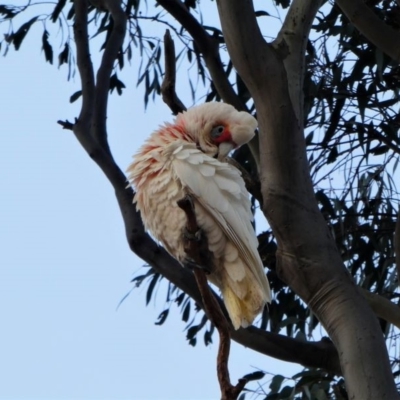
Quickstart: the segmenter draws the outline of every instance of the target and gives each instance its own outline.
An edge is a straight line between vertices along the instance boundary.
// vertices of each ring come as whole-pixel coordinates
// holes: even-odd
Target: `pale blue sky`
[[[194,348],[188,345],[185,339],[184,325],[176,308],[162,327],[153,325],[164,306],[163,295],[146,307],[143,289],[134,290],[117,310],[118,303],[131,288],[130,280],[144,263],[131,253],[125,239],[123,225],[111,186],[98,168],[85,153],[71,132],[62,130],[55,122],[59,119],[73,119],[78,113],[79,102],[69,104],[69,96],[79,89],[79,79],[66,82],[66,70],[45,64],[39,41],[42,32],[40,27],[28,35],[19,52],[11,50],[6,58],[0,57],[1,85],[0,178],[1,196],[0,219],[0,313],[1,317],[0,352],[0,399],[219,399],[219,391],[215,371],[216,344],[205,348],[201,342]],[[127,67],[122,76],[127,88],[123,96],[111,95],[108,121],[111,147],[118,162],[124,170],[137,148],[149,133],[165,120],[171,120],[169,109],[159,100],[144,111],[142,90],[136,90],[136,69]],[[232,350],[231,371],[233,381],[257,368],[290,376],[298,369],[234,345]]]

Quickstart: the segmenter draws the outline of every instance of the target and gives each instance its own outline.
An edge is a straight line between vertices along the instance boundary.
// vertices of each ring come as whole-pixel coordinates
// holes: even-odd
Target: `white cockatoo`
[[[128,180],[136,191],[134,201],[141,214],[145,227],[167,250],[170,254],[183,264],[186,257],[184,246],[183,234],[187,221],[184,211],[177,206],[177,201],[190,194],[194,202],[195,213],[198,225],[206,235],[209,249],[213,256],[214,268],[208,276],[209,280],[221,289],[223,298],[234,328],[247,327],[262,310],[265,305],[271,298],[269,284],[257,249],[258,241],[251,223],[253,218],[250,206],[249,196],[239,170],[225,161],[229,152],[253,138],[257,124],[256,118],[245,112],[239,112],[228,104],[212,102],[200,105],[178,115],[173,124],[167,123],[151,134],[145,143],[134,157],[134,162],[128,167]]]

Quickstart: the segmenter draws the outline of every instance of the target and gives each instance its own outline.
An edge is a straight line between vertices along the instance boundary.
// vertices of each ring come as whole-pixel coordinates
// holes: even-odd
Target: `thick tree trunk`
[[[319,319],[332,339],[338,351],[350,398],[359,400],[394,399],[398,398],[391,371],[384,341],[378,322],[365,300],[359,293],[344,267],[339,253],[316,203],[306,156],[302,122],[299,118],[301,104],[292,104],[303,96],[295,91],[301,90],[302,77],[293,69],[297,62],[287,62],[288,55],[298,52],[299,62],[303,63],[304,51],[299,52],[299,41],[294,49],[290,47],[297,41],[283,40],[275,48],[265,42],[259,30],[251,0],[218,0],[218,5],[223,32],[232,61],[254,98],[260,130],[261,183],[264,202],[264,211],[278,240],[278,270],[283,279],[307,302]],[[294,13],[291,17],[295,22],[286,21],[281,31],[293,26],[292,36],[302,35],[299,39],[305,41],[308,35],[307,29],[297,28],[311,19],[305,12],[315,13],[313,2],[294,0],[291,6],[302,10],[303,15]]]

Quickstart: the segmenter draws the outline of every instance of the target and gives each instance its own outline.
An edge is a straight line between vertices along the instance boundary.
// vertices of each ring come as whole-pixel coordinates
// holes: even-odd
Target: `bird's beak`
[[[230,141],[228,141],[220,143],[219,148],[218,157],[216,158],[221,161],[225,159],[232,150],[236,147],[235,143],[234,143]]]

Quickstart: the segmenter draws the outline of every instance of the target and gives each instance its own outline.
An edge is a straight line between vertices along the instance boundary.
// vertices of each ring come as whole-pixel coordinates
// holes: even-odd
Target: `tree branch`
[[[161,92],[163,101],[167,104],[173,113],[175,115],[182,112],[186,110],[185,106],[179,98],[176,93],[175,85],[176,81],[176,66],[175,47],[174,42],[171,37],[169,30],[167,28],[164,38],[164,46],[165,68],[165,72],[163,81],[161,87]]]
[[[381,318],[399,328],[400,328],[400,307],[393,303],[388,299],[378,294],[372,293],[365,289],[358,287],[363,296],[367,299],[368,303],[376,315]]]
[[[126,30],[127,17],[121,6],[121,0],[104,0],[104,5],[111,14],[113,21],[113,26],[111,34],[107,42],[102,58],[100,66],[97,72],[96,83],[95,97],[94,116],[93,120],[94,136],[104,151],[110,152],[107,139],[107,134],[106,123],[107,115],[108,93],[110,85],[110,79],[114,64],[119,52],[122,48]]]
[[[293,0],[282,26],[276,39],[272,45],[279,51],[287,52],[283,58],[283,62],[285,67],[289,84],[289,92],[292,102],[293,108],[296,114],[299,124],[303,125],[304,117],[304,96],[303,89],[305,70],[305,52],[312,23],[319,8],[323,0]]]
[[[87,19],[88,13],[88,0],[75,0],[74,3],[75,12],[74,33],[77,55],[77,64],[81,80],[82,94],[82,103],[81,112],[78,119],[81,120],[89,121],[93,112],[94,94],[95,84],[93,67],[89,49],[88,28],[88,23]],[[86,126],[88,133],[90,130],[90,126]]]
[[[363,0],[336,0],[336,3],[354,26],[372,43],[395,61],[400,62],[400,31],[394,29],[388,25],[374,13]]]

